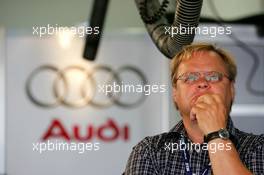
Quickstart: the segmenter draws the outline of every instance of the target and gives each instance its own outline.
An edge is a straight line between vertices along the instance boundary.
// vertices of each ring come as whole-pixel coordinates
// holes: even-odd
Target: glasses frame
[[[211,83],[216,83],[222,81],[223,77],[225,77],[229,80],[232,81],[232,80],[229,76],[224,73],[223,73],[216,71],[202,71],[198,72],[187,72],[183,73],[180,75],[175,79],[175,75],[173,78],[174,85],[175,84],[176,84],[178,80],[184,80],[186,79],[181,79],[181,77],[185,77],[183,76],[191,73],[200,75],[199,76],[198,79],[190,83],[188,83],[184,81],[184,83],[189,84],[193,84],[199,81],[201,78],[206,76],[206,74],[215,73],[219,74],[220,76],[220,80],[219,80],[215,82],[208,81],[206,78],[204,78],[206,82]]]

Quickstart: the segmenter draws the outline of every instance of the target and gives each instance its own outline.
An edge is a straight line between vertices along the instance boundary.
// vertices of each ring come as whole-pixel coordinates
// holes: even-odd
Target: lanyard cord
[[[181,138],[181,142],[185,145],[185,149],[181,150],[183,157],[185,168],[186,175],[193,175],[190,163],[190,156],[187,150],[186,142],[184,137],[182,134]],[[211,167],[211,163],[210,163],[203,169],[205,170],[203,170],[201,175],[208,175],[209,171],[209,170]]]

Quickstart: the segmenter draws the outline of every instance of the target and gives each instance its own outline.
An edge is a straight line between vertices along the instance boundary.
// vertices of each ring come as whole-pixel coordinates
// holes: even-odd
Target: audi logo
[[[44,65],[37,68],[31,72],[26,82],[26,94],[32,103],[40,107],[47,108],[54,108],[58,106],[65,106],[71,108],[81,108],[90,105],[94,107],[101,108],[111,107],[109,106],[115,105],[126,108],[130,108],[135,107],[142,103],[146,97],[143,93],[139,94],[136,98],[128,98],[124,100],[122,91],[115,93],[102,94],[104,99],[96,98],[96,91],[98,87],[97,74],[106,74],[100,77],[108,77],[105,81],[106,84],[111,84],[115,83],[121,85],[123,81],[122,77],[125,74],[130,74],[137,78],[137,80],[141,82],[142,86],[147,85],[147,80],[143,73],[138,69],[132,66],[123,66],[114,71],[111,67],[104,65],[98,65],[90,69],[77,65],[73,65],[60,69],[58,67],[51,65]],[[47,96],[41,90],[37,89],[40,88],[40,84],[44,85],[49,85],[48,91],[49,93],[49,99],[44,98]],[[78,77],[74,78],[70,75],[75,73],[81,74],[84,78],[79,84],[75,83],[75,79],[78,79]],[[42,81],[39,80],[41,84],[33,83],[39,79],[40,79],[40,75],[47,73],[51,75],[47,77],[49,78]],[[71,93],[78,93],[78,98],[70,98],[72,97]],[[53,76],[53,80],[49,77]],[[76,87],[75,89],[71,87]]]

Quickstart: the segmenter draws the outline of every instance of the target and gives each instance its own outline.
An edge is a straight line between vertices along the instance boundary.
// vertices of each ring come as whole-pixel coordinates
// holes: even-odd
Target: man
[[[182,119],[170,132],[150,137],[144,139],[134,147],[126,166],[125,174],[129,175],[140,174],[138,175],[169,174],[205,175],[209,174],[220,175],[245,175],[252,174],[259,175],[264,174],[264,139],[263,135],[259,136],[242,132],[235,128],[229,115],[235,94],[235,90],[234,86],[237,70],[236,66],[231,56],[224,51],[208,44],[195,44],[184,47],[173,59],[171,65],[171,77],[173,89],[173,97],[176,107],[179,111]]]

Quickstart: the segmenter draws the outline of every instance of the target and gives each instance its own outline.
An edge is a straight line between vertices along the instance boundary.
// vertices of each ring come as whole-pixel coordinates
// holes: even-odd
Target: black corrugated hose
[[[189,30],[189,29],[194,30],[194,28],[198,26],[199,22],[200,14],[203,0],[177,0],[176,4],[175,15],[173,23],[169,24],[164,14],[165,14],[166,8],[168,4],[168,0],[164,0],[160,6],[159,0],[135,0],[138,9],[147,29],[147,30],[153,41],[158,48],[164,55],[170,59],[177,54],[177,52],[181,50],[181,48],[185,45],[191,44],[195,36],[195,32]],[[180,29],[183,29],[184,27],[185,33],[183,30],[180,34]]]

